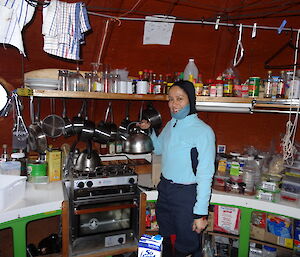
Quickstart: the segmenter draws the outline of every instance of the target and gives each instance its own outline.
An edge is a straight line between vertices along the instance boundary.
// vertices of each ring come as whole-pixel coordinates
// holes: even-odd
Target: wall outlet
[[[226,151],[226,145],[217,145],[217,153],[225,153]]]

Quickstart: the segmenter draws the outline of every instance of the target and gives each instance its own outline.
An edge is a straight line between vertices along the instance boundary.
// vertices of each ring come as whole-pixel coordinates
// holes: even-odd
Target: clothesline
[[[239,28],[240,24],[238,23],[229,23],[219,22],[218,19],[215,21],[205,21],[204,19],[198,20],[192,20],[172,19],[167,19],[167,15],[166,18],[165,18],[160,21],[159,20],[153,21],[151,19],[151,22],[159,22],[176,23],[191,24],[208,25],[214,25],[217,30],[219,26],[234,27]],[[277,30],[277,32],[280,28],[280,32],[283,31],[297,31],[300,29],[298,28],[282,28],[278,27],[264,26],[258,25],[255,23],[252,25],[243,24],[243,28],[257,29],[270,30]],[[118,20],[135,21],[140,21],[145,22],[143,21],[148,21],[147,18],[140,18],[136,17],[132,18],[128,17],[120,17],[101,14],[94,12],[88,11],[88,14],[102,17],[112,19],[118,21]]]

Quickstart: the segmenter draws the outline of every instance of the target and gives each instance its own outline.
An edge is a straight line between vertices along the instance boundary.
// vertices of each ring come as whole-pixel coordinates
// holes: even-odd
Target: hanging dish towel
[[[91,29],[88,18],[87,11],[85,6],[83,2],[71,3],[67,3],[60,1],[52,0],[50,4],[45,8],[43,10],[43,21],[42,32],[44,36],[44,51],[50,54],[64,58],[69,59],[76,60],[80,60],[80,44],[84,44],[84,33]]]
[[[21,0],[0,0],[0,43],[9,44],[18,48],[21,54],[25,55],[22,38],[22,30],[25,25],[32,19],[35,9],[35,8],[27,3],[27,1]]]

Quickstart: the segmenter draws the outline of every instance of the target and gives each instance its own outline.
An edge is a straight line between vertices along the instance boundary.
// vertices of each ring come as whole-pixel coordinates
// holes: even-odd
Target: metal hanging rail
[[[157,20],[151,20],[151,21],[152,22],[156,22],[175,23],[192,24],[207,25],[220,26],[235,27],[239,27],[240,24],[238,22],[237,24],[220,22],[216,21],[215,22],[205,21],[204,19],[200,20],[192,20],[170,19],[166,18],[162,18],[162,20],[161,21]],[[118,21],[118,20],[135,21],[143,21],[141,22],[150,21],[144,18],[138,18],[120,17],[101,14],[94,12],[88,11],[88,14],[102,17],[112,19]],[[256,25],[247,25],[243,24],[243,28],[257,29],[270,30],[274,30],[278,31],[279,27],[262,26]],[[281,31],[295,31],[300,30],[297,28],[281,28]]]

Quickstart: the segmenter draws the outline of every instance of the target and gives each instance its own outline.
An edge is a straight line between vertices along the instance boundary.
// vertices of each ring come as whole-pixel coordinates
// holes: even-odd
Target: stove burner
[[[106,165],[97,167],[95,170],[89,171],[85,171],[73,170],[73,178],[82,179],[89,179],[98,178],[109,177],[122,176],[131,175],[135,174],[134,169],[132,168],[128,165],[120,164],[122,165]]]

